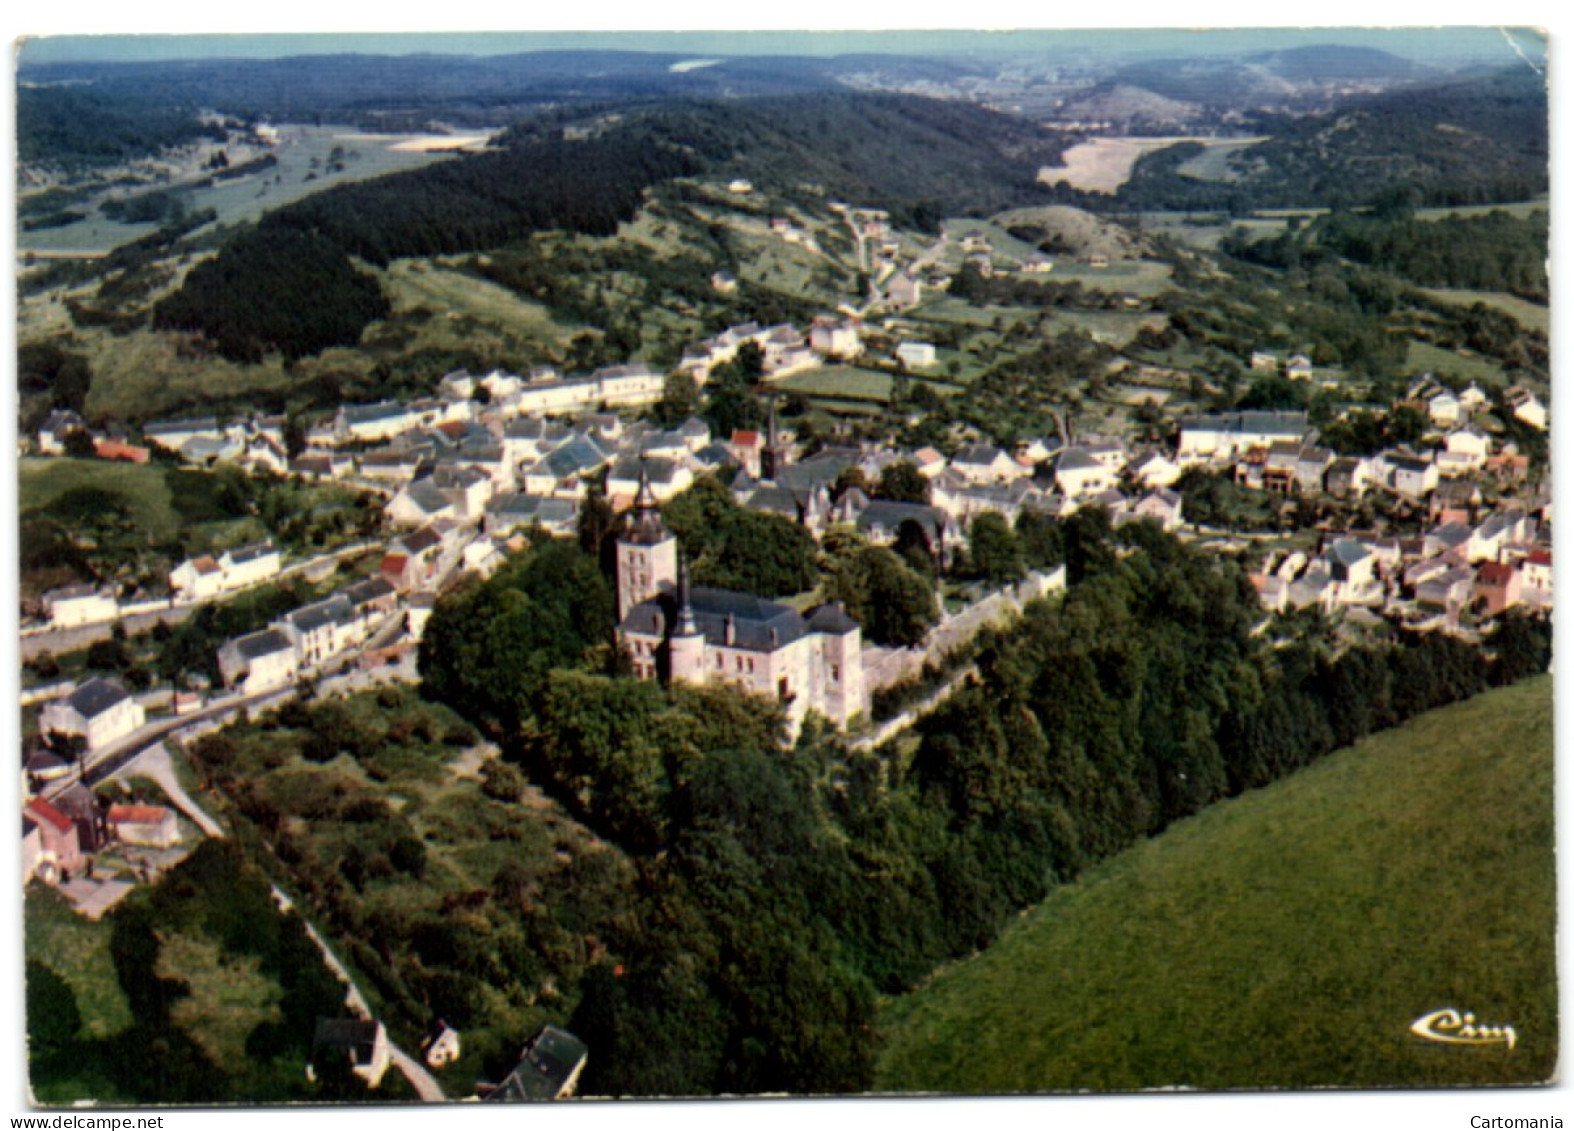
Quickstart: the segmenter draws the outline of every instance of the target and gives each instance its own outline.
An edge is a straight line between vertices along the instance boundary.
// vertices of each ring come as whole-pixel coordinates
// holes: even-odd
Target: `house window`
[[[830,675],[832,683],[840,682],[841,679],[839,665],[833,663],[831,666],[831,671]]]
[[[783,700],[788,700],[791,696],[788,678],[784,677],[779,680],[778,687],[778,697]]]

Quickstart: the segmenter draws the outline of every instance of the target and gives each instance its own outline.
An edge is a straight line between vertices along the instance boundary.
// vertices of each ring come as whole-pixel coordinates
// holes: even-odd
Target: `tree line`
[[[793,747],[783,744],[779,706],[720,688],[667,687],[618,677],[589,663],[536,675],[528,720],[503,738],[506,756],[627,857],[635,873],[629,913],[604,928],[609,954],[584,975],[568,1023],[594,1050],[583,1085],[595,1095],[856,1091],[869,1086],[875,1046],[875,995],[907,990],[940,963],[988,944],[1010,915],[1102,859],[1219,799],[1269,783],[1363,735],[1545,667],[1551,638],[1545,624],[1508,619],[1484,652],[1447,636],[1403,636],[1340,651],[1330,636],[1281,626],[1278,644],[1253,634],[1263,614],[1242,572],[1140,522],[1113,531],[1104,512],[1090,508],[1048,531],[1019,527],[1017,543],[1065,560],[1072,585],[1059,605],[1035,604],[1015,629],[985,632],[975,655],[977,676],[917,726],[917,747],[854,752],[840,735],[812,723]],[[475,647],[469,654],[500,682],[511,682],[512,660]],[[442,662],[443,643],[423,647],[423,667]]]

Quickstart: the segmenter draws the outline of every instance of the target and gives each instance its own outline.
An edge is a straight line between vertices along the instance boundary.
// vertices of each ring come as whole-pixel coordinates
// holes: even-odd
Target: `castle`
[[[618,641],[632,657],[635,676],[645,679],[680,680],[695,684],[726,683],[754,693],[773,696],[783,704],[794,732],[811,710],[842,726],[868,711],[860,628],[839,604],[821,606],[806,616],[787,606],[744,593],[689,585],[687,567],[679,561],[676,538],[662,521],[653,492],[642,468],[638,494],[616,551],[619,612]]]

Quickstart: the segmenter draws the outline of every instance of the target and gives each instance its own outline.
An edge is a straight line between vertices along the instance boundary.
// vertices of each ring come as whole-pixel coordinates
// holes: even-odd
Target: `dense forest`
[[[1199,210],[1243,213],[1262,208],[1349,207],[1372,204],[1398,188],[1411,189],[1423,205],[1466,205],[1522,201],[1548,192],[1547,90],[1544,78],[1524,67],[1497,74],[1362,97],[1327,113],[1301,116],[1250,114],[1247,128],[1268,138],[1233,155],[1229,180],[1201,180],[1182,173],[1179,167],[1203,149],[1195,144],[1174,146],[1142,156],[1129,179],[1113,197],[1059,186],[1053,192],[1057,200],[1097,211]]]
[[[172,103],[149,92],[140,95],[79,86],[37,87],[22,83],[17,88],[17,158],[24,163],[41,163],[72,171],[112,165],[153,155],[167,148],[187,144],[203,138],[222,141],[226,135],[222,127],[198,120],[199,103],[179,101]]]
[[[1227,238],[1221,248],[1229,254],[1272,267],[1309,269],[1340,256],[1422,286],[1505,291],[1543,304],[1548,301],[1547,254],[1549,231],[1548,213],[1540,210],[1525,218],[1498,211],[1482,216],[1449,216],[1434,220],[1417,220],[1403,209],[1369,215],[1340,211],[1317,220],[1298,231],[1255,242],[1239,233]]]
[[[427,690],[498,732],[506,757],[624,854],[637,877],[626,913],[597,929],[608,954],[585,970],[568,1023],[596,1049],[584,1085],[593,1094],[851,1091],[869,1085],[875,994],[901,992],[942,961],[988,944],[1010,914],[1096,861],[1214,801],[1267,783],[1373,730],[1546,667],[1547,629],[1516,619],[1503,623],[1487,654],[1445,636],[1407,637],[1339,652],[1317,626],[1283,624],[1278,646],[1252,633],[1262,614],[1241,572],[1142,523],[1114,530],[1096,508],[1020,542],[1030,565],[1064,559],[1072,584],[1059,605],[1036,604],[1017,628],[982,640],[975,678],[919,725],[916,751],[853,752],[836,734],[811,726],[793,748],[782,747],[776,706],[715,689],[664,688],[607,675],[606,635],[570,627],[571,592],[601,593],[591,605],[608,605],[611,591],[589,581],[590,558],[567,543],[547,543],[513,580],[494,588],[495,612],[441,603],[421,652]],[[521,633],[550,637],[556,659],[522,669],[510,657],[526,642]],[[554,665],[577,646],[581,657],[567,667]]]
[[[221,255],[194,267],[180,290],[158,303],[153,312],[156,328],[202,333],[226,358],[256,363],[274,349],[291,359],[305,356],[334,345],[354,345],[366,326],[391,310],[375,279],[356,268],[339,248],[317,232],[272,225],[243,232],[227,243]]]
[[[381,309],[348,258],[384,265],[392,259],[502,248],[546,229],[607,236],[632,215],[651,188],[699,172],[746,175],[792,194],[812,180],[820,192],[888,205],[906,223],[931,230],[947,213],[985,213],[1035,198],[1034,171],[1060,149],[1025,123],[970,106],[893,96],[826,95],[727,103],[680,104],[628,115],[625,121],[584,140],[564,141],[561,132],[530,124],[505,135],[501,149],[400,174],[337,187],[267,214],[253,234],[235,236],[156,311],[156,326],[202,332],[230,359],[253,360],[274,348],[293,358],[355,340]],[[544,289],[515,253],[510,281],[524,289]],[[313,309],[302,323],[288,316],[291,293],[311,295]]]
[[[898,95],[825,94],[735,102],[696,103],[653,111],[649,127],[671,142],[693,147],[720,171],[740,175],[791,197],[813,184],[816,195],[888,208],[899,225],[932,232],[943,216],[984,215],[1043,201],[1043,191],[1034,183],[1040,166],[1057,163],[1066,143],[1022,119],[965,103]]]

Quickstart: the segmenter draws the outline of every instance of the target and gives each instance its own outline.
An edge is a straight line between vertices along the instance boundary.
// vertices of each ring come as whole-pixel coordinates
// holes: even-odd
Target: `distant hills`
[[[1357,85],[1382,86],[1436,79],[1441,72],[1377,49],[1328,45],[1299,48],[1254,55],[1241,59],[1216,58],[1152,60],[1121,68],[1113,80],[1117,84],[1141,88],[1175,101],[1218,108],[1274,105],[1316,98]]]
[[[507,125],[542,108],[570,104],[667,100],[675,98],[752,97],[844,89],[843,79],[877,74],[892,82],[949,82],[971,71],[965,65],[933,59],[875,55],[835,57],[753,56],[714,57],[626,51],[552,51],[500,56],[387,56],[348,54],[267,59],[234,59],[136,63],[58,63],[24,67],[18,77],[30,93],[29,105],[21,108],[25,136],[28,115],[45,111],[68,92],[86,90],[134,105],[214,108],[239,117],[415,130],[439,121],[462,126]],[[22,151],[24,161],[53,156],[43,144],[28,144]]]
[[[743,177],[786,198],[841,199],[888,208],[903,226],[933,229],[944,215],[988,214],[1043,199],[1034,181],[1039,167],[1057,159],[1064,142],[1021,120],[966,104],[898,95],[835,93],[729,101],[685,101],[531,124],[506,133],[489,152],[327,190],[266,214],[255,233],[242,233],[189,275],[181,289],[158,305],[156,326],[204,333],[230,358],[253,361],[275,348],[294,358],[353,341],[380,309],[349,264],[352,257],[383,265],[392,259],[488,250],[549,229],[608,236],[635,213],[646,190],[681,176]],[[283,319],[269,313],[293,310],[290,295],[311,295],[312,310]],[[563,124],[585,126],[588,137],[566,141]]]
[[[1092,208],[1215,210],[1248,211],[1255,208],[1363,206],[1402,190],[1422,204],[1447,205],[1497,203],[1529,199],[1548,191],[1548,95],[1544,78],[1524,67],[1487,75],[1429,82],[1341,100],[1337,108],[1319,113],[1257,113],[1244,117],[1242,128],[1269,138],[1232,156],[1230,179],[1206,182],[1185,175],[1180,168],[1197,147],[1177,147],[1145,156],[1114,199],[1084,198],[1062,187],[1056,197]]]

